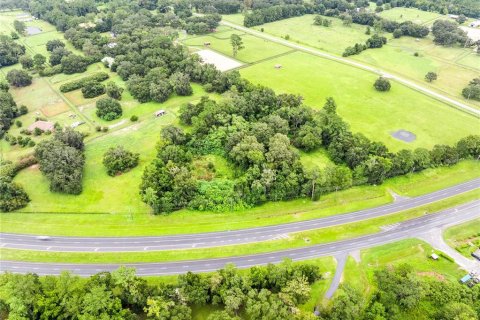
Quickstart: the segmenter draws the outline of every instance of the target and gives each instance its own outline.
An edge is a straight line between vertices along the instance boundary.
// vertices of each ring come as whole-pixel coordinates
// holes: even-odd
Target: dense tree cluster
[[[30,200],[27,194],[22,187],[18,184],[12,181],[12,177],[5,176],[0,174],[0,212],[8,212],[16,210],[22,208],[26,206]],[[0,163],[0,170],[2,166]]]
[[[30,76],[28,72],[24,70],[20,70],[15,69],[8,71],[6,78],[10,85],[17,87],[24,87],[30,85],[32,82],[32,76]]]
[[[105,93],[106,92],[105,85],[97,81],[92,81],[85,83],[81,90],[84,98],[93,98],[101,95]]]
[[[81,78],[81,79],[65,83],[60,86],[60,91],[64,93],[72,91],[83,88],[87,83],[94,82],[101,82],[109,78],[108,74],[103,72],[99,72],[87,77]]]
[[[313,7],[309,5],[305,4],[284,4],[282,5],[276,5],[254,10],[246,14],[244,18],[244,26],[249,27],[260,25],[266,23],[306,14],[307,13],[313,13]]]
[[[437,44],[447,46],[452,46],[456,44],[463,46],[469,42],[469,39],[465,31],[459,28],[457,23],[451,21],[445,20],[438,20],[433,23],[432,29],[432,33],[434,37],[434,42]]]
[[[375,81],[374,86],[376,90],[382,92],[389,91],[391,87],[390,81],[386,78],[382,77],[380,77]]]
[[[66,128],[64,131],[59,130],[55,132],[54,137],[48,140],[40,142],[35,149],[35,156],[40,166],[40,170],[50,181],[50,191],[71,194],[80,194],[82,191],[82,182],[84,161],[84,147],[83,140],[84,136],[80,133]]]
[[[419,277],[413,268],[407,265],[401,265],[390,268],[376,270],[374,276],[376,287],[373,293],[367,297],[364,293],[348,285],[343,285],[336,296],[327,307],[321,309],[321,320],[353,319],[366,320],[375,319],[415,319],[419,313],[425,319],[478,319],[480,315],[480,286],[476,285],[472,288],[453,282],[439,280],[432,278]]]
[[[139,161],[139,153],[133,153],[125,149],[121,146],[117,146],[117,147],[109,149],[104,155],[103,159],[103,163],[107,170],[107,175],[114,176],[123,173],[137,166]]]
[[[107,97],[100,99],[96,101],[96,115],[100,118],[107,121],[111,121],[121,117],[122,113],[123,113],[122,108],[120,104],[117,100]]]
[[[24,108],[19,108],[15,102],[12,96],[8,91],[10,86],[4,82],[0,82],[0,137],[1,139],[11,126],[15,118],[20,116],[28,112],[28,109]]]
[[[25,275],[8,273],[0,275],[0,306],[0,311],[5,312],[10,319],[159,319],[192,320],[192,307],[215,306],[221,310],[212,315],[209,319],[236,319],[239,314],[246,314],[249,319],[303,320],[310,319],[310,312],[306,313],[297,308],[310,298],[310,285],[322,278],[318,266],[306,263],[294,264],[288,260],[278,265],[269,264],[265,267],[254,267],[242,273],[231,265],[207,275],[191,273],[180,275],[175,283],[150,285],[146,280],[136,276],[134,269],[122,267],[110,273],[105,272],[94,275],[85,280],[66,272],[58,276],[41,277],[31,273]]]
[[[375,34],[369,38],[365,43],[366,44],[356,43],[354,46],[346,48],[342,55],[345,57],[353,55],[359,54],[363,51],[369,48],[379,48],[383,47],[383,45],[387,43],[387,38],[382,36],[377,35],[379,34]]]
[[[469,85],[462,90],[462,95],[467,99],[473,99],[479,101],[480,101],[480,77],[476,78],[471,81],[470,81]]]
[[[424,11],[435,12],[445,14],[452,13],[450,14],[464,15],[470,17],[476,17],[480,16],[480,2],[473,0],[424,0],[420,1],[416,0],[382,0],[383,3],[389,3],[393,7],[413,7]]]

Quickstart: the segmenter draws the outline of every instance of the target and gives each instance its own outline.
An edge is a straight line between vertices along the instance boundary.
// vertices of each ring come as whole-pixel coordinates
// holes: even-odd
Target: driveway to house
[[[305,46],[293,43],[284,39],[257,31],[253,29],[248,28],[223,20],[219,23],[221,24],[258,37],[295,49],[325,58],[362,69],[396,81],[400,83],[423,93],[467,112],[475,115],[479,118],[480,114],[480,110],[474,108],[456,100],[430,89],[424,87],[412,81],[408,80],[396,75],[390,74],[381,70],[381,69],[372,67],[349,59],[326,53],[322,51]]]

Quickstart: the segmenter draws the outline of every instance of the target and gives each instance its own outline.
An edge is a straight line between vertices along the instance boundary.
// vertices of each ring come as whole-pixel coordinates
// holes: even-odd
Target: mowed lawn
[[[323,17],[332,21],[331,27],[317,26],[313,24],[315,15],[305,15],[303,16],[277,21],[254,27],[252,28],[260,31],[263,27],[265,33],[271,34],[280,37],[284,37],[288,35],[290,41],[314,47],[333,54],[341,55],[344,51],[346,47],[353,45],[358,42],[365,42],[370,36],[365,34],[366,27],[361,25],[353,24],[348,27],[344,26],[342,20],[332,17]]]
[[[471,255],[473,252],[480,248],[480,219],[476,219],[465,223],[454,226],[445,230],[444,234],[444,238],[449,245],[454,248],[462,254],[467,257],[473,259]]]
[[[138,193],[143,167],[156,155],[153,147],[158,139],[159,123],[146,128],[151,132],[149,136],[142,129],[128,134],[123,131],[96,140],[87,145],[87,168],[84,181],[84,194],[77,196],[51,194],[48,189],[48,181],[42,177],[38,169],[29,169],[20,173],[15,180],[23,185],[33,200],[31,204],[20,212],[0,215],[2,222],[0,228],[2,232],[28,232],[39,234],[82,236],[93,235],[113,236],[124,235],[154,235],[218,231],[284,223],[316,218],[379,206],[391,202],[392,198],[388,191],[390,189],[400,194],[413,196],[414,190],[419,189],[416,195],[423,194],[451,186],[480,176],[479,163],[475,161],[465,161],[454,167],[429,169],[419,174],[412,174],[408,179],[398,179],[388,180],[383,186],[366,186],[356,187],[322,196],[319,201],[313,202],[308,199],[301,199],[285,202],[276,202],[249,209],[223,213],[183,210],[167,215],[154,216],[147,213],[151,210],[140,201]],[[123,175],[112,178],[106,175],[101,160],[103,153],[110,145],[126,143],[128,149],[141,153],[139,167]],[[220,160],[210,159],[220,171],[228,175],[228,168],[223,168]],[[88,212],[110,213],[99,216]],[[72,212],[78,214],[67,214],[61,212]]]
[[[480,102],[464,99],[461,94],[462,89],[474,78],[480,74],[480,56],[474,53],[470,48],[452,47],[444,47],[435,45],[431,35],[423,39],[416,39],[412,37],[403,37],[396,39],[389,33],[382,33],[388,40],[387,45],[380,49],[373,49],[367,50],[358,55],[350,56],[349,59],[353,59],[412,80],[462,101],[480,109]],[[264,28],[264,32],[279,37],[289,36],[290,41],[315,48],[336,55],[342,55],[346,47],[365,42],[370,36],[365,34],[366,26],[355,24],[344,26],[341,19],[330,17],[323,17],[332,21],[331,27],[317,26],[313,25],[314,15],[304,15],[253,27],[256,31]],[[436,19],[448,19],[442,15],[410,8],[395,8],[381,13],[383,17],[401,22],[410,21],[430,25]],[[224,20],[243,25],[243,15],[225,15]],[[438,80],[428,84],[424,79],[426,73],[431,71],[438,73]],[[420,53],[418,57],[413,56],[416,52]]]
[[[392,81],[392,88],[390,92],[377,92],[372,86],[378,76],[337,62],[300,52],[296,52],[291,54],[280,57],[242,69],[241,74],[252,82],[262,84],[273,88],[279,93],[285,92],[303,95],[306,104],[318,109],[322,107],[327,97],[334,97],[338,106],[338,113],[350,124],[352,131],[364,133],[370,139],[383,142],[394,152],[404,148],[412,149],[418,147],[432,148],[436,144],[442,143],[452,145],[462,138],[470,134],[478,133],[480,121],[474,117],[397,83]],[[413,132],[418,137],[413,143],[407,143],[394,139],[390,134],[400,129],[404,129]],[[283,65],[280,70],[274,68],[275,64]]]
[[[228,56],[232,56],[233,54],[230,38],[233,33],[241,36],[244,45],[244,49],[240,50],[235,58],[240,61],[246,63],[251,63],[285,53],[293,50],[292,49],[282,45],[250,35],[248,35],[230,28],[222,27],[218,32],[208,35],[191,37],[183,41],[185,45],[201,49],[208,48],[203,44],[210,43],[208,47]]]
[[[411,21],[418,24],[427,24],[437,19],[445,16],[438,13],[433,12],[423,11],[413,8],[396,7],[391,9],[380,12],[379,15],[383,18],[390,20],[396,21],[398,22]]]

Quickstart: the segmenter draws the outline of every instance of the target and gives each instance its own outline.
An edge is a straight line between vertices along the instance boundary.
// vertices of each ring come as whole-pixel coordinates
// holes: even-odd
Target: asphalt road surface
[[[339,254],[372,247],[405,239],[415,237],[434,228],[460,223],[475,219],[480,217],[480,199],[472,202],[434,214],[430,214],[414,219],[403,222],[386,231],[352,239],[274,252],[260,254],[222,258],[172,262],[123,264],[130,267],[135,267],[139,276],[159,275],[167,275],[182,274],[188,271],[197,272],[210,272],[222,268],[228,263],[233,263],[239,268],[244,268],[271,263],[280,263],[284,258],[289,258],[295,261],[311,259],[326,256],[335,256]],[[118,268],[120,264],[76,264],[54,263],[38,263],[11,261],[1,261],[0,271],[9,271],[19,273],[35,272],[40,275],[57,275],[63,270],[69,270],[75,274],[83,276],[88,276],[103,271],[111,271]]]
[[[396,81],[430,96],[454,106],[460,109],[480,117],[480,110],[474,108],[442,94],[424,87],[414,82],[395,75],[389,74],[379,69],[348,59],[323,52],[310,47],[304,46],[264,33],[229,22],[222,20],[220,24],[248,33],[267,40],[287,46],[291,48],[333,60],[359,68],[364,70],[369,71],[390,79],[396,80]]]
[[[151,237],[52,237],[48,240],[40,240],[34,235],[10,234],[4,233],[0,234],[0,247],[7,248],[59,252],[138,252],[183,249],[204,248],[251,243],[286,238],[291,233],[300,232],[339,225],[387,215],[429,204],[453,196],[476,189],[480,187],[480,179],[476,179],[452,187],[414,198],[406,198],[390,204],[374,208],[316,219],[284,224],[231,231]]]

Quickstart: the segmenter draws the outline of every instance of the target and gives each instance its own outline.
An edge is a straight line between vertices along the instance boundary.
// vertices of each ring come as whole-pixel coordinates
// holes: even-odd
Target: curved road
[[[357,238],[287,250],[260,254],[223,258],[172,262],[123,264],[130,267],[135,267],[139,276],[181,274],[188,271],[197,272],[210,272],[222,268],[228,263],[233,263],[239,268],[246,268],[254,266],[280,262],[287,257],[293,260],[305,260],[325,256],[331,256],[376,246],[418,236],[435,228],[460,223],[480,217],[480,199],[472,202],[434,214],[427,215],[400,223],[390,230]],[[103,271],[111,271],[118,268],[120,264],[76,264],[54,263],[39,263],[12,261],[1,261],[0,271],[9,271],[19,273],[35,272],[40,275],[57,275],[63,270],[69,270],[78,275],[87,276]]]
[[[426,205],[435,202],[476,189],[480,187],[480,178],[418,197],[405,199],[379,207],[321,218],[277,225],[231,231],[165,236],[133,237],[52,237],[48,240],[39,240],[34,235],[0,233],[0,247],[6,248],[45,251],[80,252],[136,252],[182,249],[203,248],[243,244],[278,239],[287,238],[289,233],[293,233],[329,227],[379,217]]]
[[[312,54],[356,67],[394,80],[407,86],[461,109],[477,116],[480,116],[480,110],[474,108],[430,89],[424,87],[412,81],[410,81],[398,76],[386,73],[379,69],[348,59],[330,54],[305,46],[299,45],[283,39],[248,28],[223,20],[219,23],[224,25],[255,36],[295,49]]]

